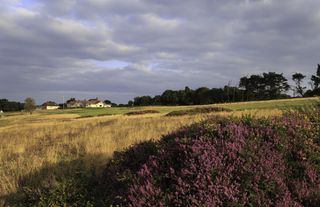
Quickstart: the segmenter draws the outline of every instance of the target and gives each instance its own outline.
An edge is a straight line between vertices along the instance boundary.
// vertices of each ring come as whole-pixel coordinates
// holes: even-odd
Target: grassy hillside
[[[130,206],[134,207],[147,206],[259,206],[267,207],[272,206],[320,206],[320,146],[319,142],[320,132],[320,110],[292,112],[280,117],[274,117],[266,119],[238,118],[210,118],[198,124],[183,128],[157,141],[141,143],[119,154],[106,166],[98,192],[103,192],[101,196],[97,196],[95,200],[101,200],[108,205],[117,206]]]
[[[234,110],[238,110],[261,109],[288,109],[292,108],[301,107],[311,106],[315,104],[318,100],[318,98],[298,98],[294,99],[288,99],[278,100],[262,101],[244,102],[238,103],[216,104],[209,105],[193,106],[159,106],[137,107],[120,107],[97,109],[75,109],[71,111],[66,110],[65,113],[70,113],[77,114],[81,116],[90,116],[109,115],[113,115],[124,114],[132,111],[143,110],[156,110],[162,113],[167,113],[178,110],[182,110],[191,109],[197,107],[202,107],[215,106],[222,107]],[[55,111],[50,113],[56,113]]]
[[[120,151],[134,144],[148,140],[158,140],[162,136],[172,132],[183,126],[199,122],[215,115],[226,116],[236,116],[249,115],[259,117],[279,116],[283,113],[281,109],[286,109],[314,105],[318,99],[292,99],[284,100],[213,105],[236,110],[229,112],[216,112],[208,114],[199,114],[176,117],[168,117],[164,115],[168,112],[208,106],[156,107],[115,108],[99,109],[79,109],[36,112],[32,115],[21,113],[10,113],[0,118],[0,206],[5,204],[5,200],[15,204],[20,199],[26,189],[49,185],[53,183],[60,183],[67,175],[73,177],[78,171],[93,172],[98,176],[107,162],[113,156],[115,151]],[[140,111],[143,110],[156,110],[162,113],[153,114],[126,116],[122,114],[132,111]]]
[[[43,111],[37,112],[45,115],[60,114],[70,114],[77,115],[81,117],[106,116],[104,115],[119,115],[131,112],[143,110],[156,110],[162,113],[168,113],[174,111],[192,109],[198,107],[222,107],[234,110],[240,110],[263,109],[290,109],[300,107],[305,107],[312,106],[318,102],[320,98],[296,98],[294,99],[270,100],[266,101],[262,101],[242,102],[236,103],[216,104],[196,106],[158,106],[136,107],[122,107],[100,108],[90,108],[68,109],[63,110]],[[10,113],[7,115],[21,115],[20,111],[19,113]]]

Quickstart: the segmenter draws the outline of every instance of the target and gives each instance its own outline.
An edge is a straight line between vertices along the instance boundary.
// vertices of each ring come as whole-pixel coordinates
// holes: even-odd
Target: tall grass
[[[40,169],[47,165],[54,164],[63,161],[73,160],[81,158],[87,163],[93,163],[97,169],[103,165],[107,159],[111,157],[114,151],[122,150],[132,144],[150,139],[158,139],[162,135],[170,132],[178,128],[183,125],[187,125],[197,121],[200,117],[169,118],[165,118],[158,116],[146,116],[137,118],[137,117],[98,118],[62,123],[52,123],[49,125],[44,125],[40,124],[36,125],[31,124],[24,126],[6,129],[2,129],[0,135],[0,195],[12,193],[17,191],[18,183],[19,178],[24,176],[29,173]],[[91,155],[99,155],[100,159],[90,160]]]
[[[74,117],[59,115],[21,115],[14,117],[7,117],[1,120],[9,122],[6,126],[0,128],[0,206],[5,203],[4,198],[7,199],[21,190],[22,182],[27,182],[39,186],[41,182],[48,181],[48,177],[53,176],[57,177],[64,176],[64,171],[68,171],[73,172],[72,166],[59,165],[59,163],[71,163],[76,160],[81,160],[81,168],[85,169],[89,171],[92,167],[94,172],[99,174],[107,162],[113,155],[114,151],[120,151],[134,144],[148,140],[157,140],[162,136],[174,131],[183,126],[189,125],[203,120],[212,115],[233,116],[240,116],[244,114],[249,114],[261,117],[280,115],[282,111],[276,110],[254,110],[254,111],[220,112],[207,115],[198,115],[178,117],[166,117],[161,114],[144,115],[136,116],[113,116],[77,119]],[[80,167],[77,163],[76,167]]]

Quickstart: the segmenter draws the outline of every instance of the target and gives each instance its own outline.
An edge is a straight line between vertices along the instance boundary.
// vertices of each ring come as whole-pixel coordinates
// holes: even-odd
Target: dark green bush
[[[186,110],[173,111],[167,114],[166,116],[176,116],[193,115],[206,113],[219,112],[224,112],[222,111],[229,112],[233,110],[229,109],[228,109],[220,107],[199,107],[197,108]]]
[[[141,115],[148,114],[161,113],[159,111],[155,110],[144,110],[142,111],[138,111],[128,112],[124,114],[129,116],[132,115]]]

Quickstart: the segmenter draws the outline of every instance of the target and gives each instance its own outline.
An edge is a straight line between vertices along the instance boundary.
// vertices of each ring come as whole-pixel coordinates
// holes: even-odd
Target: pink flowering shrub
[[[145,206],[294,206],[320,206],[320,141],[319,112],[311,114],[292,114],[285,117],[266,120],[255,120],[248,118],[236,119],[214,119],[182,129],[175,133],[164,137],[160,141],[143,143],[124,152],[119,154],[117,159],[113,160],[108,166],[105,172],[103,181],[104,189],[108,189],[105,194],[107,204],[136,207]]]

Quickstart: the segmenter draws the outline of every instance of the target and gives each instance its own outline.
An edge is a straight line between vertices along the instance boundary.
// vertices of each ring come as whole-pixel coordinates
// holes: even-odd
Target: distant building
[[[67,108],[80,108],[85,107],[86,104],[85,103],[86,101],[77,100],[73,98],[71,99],[66,102]]]
[[[97,98],[95,99],[89,99],[86,103],[86,107],[89,108],[102,108],[111,107],[111,104],[106,104],[102,101]]]
[[[111,104],[107,104],[97,98],[93,99],[85,100],[77,100],[74,98],[72,98],[66,102],[67,108],[104,108],[111,107]]]
[[[42,104],[42,109],[48,110],[52,110],[59,109],[59,105],[54,102],[50,101],[48,101]]]

